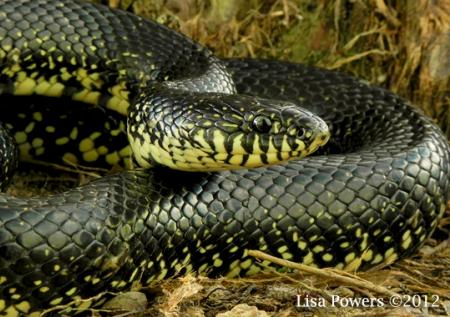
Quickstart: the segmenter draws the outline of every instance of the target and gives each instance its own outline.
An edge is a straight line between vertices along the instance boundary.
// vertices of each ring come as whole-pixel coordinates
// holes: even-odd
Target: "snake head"
[[[137,162],[144,167],[159,164],[186,171],[213,171],[242,168],[251,168],[280,163],[291,159],[303,157],[312,153],[329,140],[329,129],[324,121],[312,113],[289,102],[272,100],[241,95],[230,95],[213,93],[193,94],[179,92],[177,96],[171,95],[171,99],[158,97],[137,104],[129,114],[128,123],[128,135]]]
[[[240,96],[238,108],[235,101],[231,103],[226,112],[221,117],[221,121],[214,123],[223,130],[218,134],[223,134],[226,141],[226,156],[221,154],[215,156],[223,157],[225,163],[247,168],[251,168],[281,163],[292,159],[304,157],[311,154],[321,146],[328,142],[330,135],[327,124],[319,117],[309,111],[290,102],[251,97]]]

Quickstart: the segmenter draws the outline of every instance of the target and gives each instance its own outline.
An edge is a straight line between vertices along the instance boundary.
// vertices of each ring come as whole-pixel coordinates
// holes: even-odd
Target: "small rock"
[[[250,306],[246,304],[239,304],[234,307],[229,311],[217,314],[216,317],[269,317],[269,315],[267,312],[259,310],[256,306]]]
[[[108,310],[112,312],[136,312],[136,314],[142,313],[145,309],[147,305],[147,299],[144,293],[138,292],[125,292],[116,296],[110,300],[105,303],[102,308]]]

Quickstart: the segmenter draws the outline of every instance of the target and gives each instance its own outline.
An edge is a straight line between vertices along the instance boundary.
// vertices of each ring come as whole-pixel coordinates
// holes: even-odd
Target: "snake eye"
[[[297,132],[297,137],[301,139],[305,137],[306,133],[306,129],[304,128],[299,128]]]
[[[253,125],[255,130],[261,133],[265,133],[269,132],[272,126],[272,122],[271,122],[270,118],[260,115],[262,116],[256,116],[253,121]]]

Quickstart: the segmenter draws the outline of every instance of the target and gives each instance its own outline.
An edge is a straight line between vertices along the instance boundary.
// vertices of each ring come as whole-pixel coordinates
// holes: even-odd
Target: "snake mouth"
[[[211,157],[207,156],[201,158],[197,158],[198,162],[173,162],[172,168],[187,171],[201,172],[205,171],[210,172],[251,168],[257,168],[282,163],[295,158],[301,158],[308,154],[297,151],[285,151],[287,152],[282,152],[262,154],[237,154],[231,155],[227,153],[218,153]]]
[[[247,168],[255,168],[284,163],[291,160],[304,158],[316,150],[320,146],[318,146],[313,149],[282,151],[267,153],[236,154],[222,153],[218,153],[210,157],[204,157],[197,163],[189,163],[190,167],[185,170],[196,171],[218,171]]]

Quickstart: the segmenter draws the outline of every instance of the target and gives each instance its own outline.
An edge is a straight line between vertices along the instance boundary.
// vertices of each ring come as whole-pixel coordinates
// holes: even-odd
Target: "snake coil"
[[[140,80],[162,81],[183,79],[184,89],[191,89],[190,73],[202,78],[204,85],[211,85],[209,68],[202,64],[215,65],[224,72],[230,92],[294,102],[320,116],[328,123],[332,137],[327,146],[314,156],[264,168],[207,173],[177,172],[161,168],[125,172],[105,177],[81,187],[47,197],[21,198],[0,194],[0,315],[14,316],[90,296],[104,290],[124,290],[135,281],[147,283],[192,270],[213,275],[237,276],[259,272],[265,264],[257,264],[247,253],[249,249],[258,249],[286,259],[320,267],[331,266],[353,270],[389,263],[413,253],[432,232],[445,209],[448,191],[449,149],[446,139],[433,123],[398,96],[344,74],[287,62],[252,60],[217,60],[206,50],[182,36],[159,25],[127,13],[80,1],[8,0],[0,2],[0,93],[4,95],[39,95],[71,98],[89,103],[98,102],[100,110],[116,117],[123,126],[128,108],[128,94],[132,95]],[[42,119],[43,109],[18,113],[32,123],[35,130],[21,127],[16,116],[7,125],[18,142],[21,153],[38,156],[42,142],[32,141],[33,134],[43,130],[49,138],[57,123]],[[79,143],[85,159],[100,156],[106,160],[116,158],[86,145],[96,143],[101,138]],[[4,136],[2,163],[7,167],[16,162],[8,137]],[[43,141],[45,150],[51,154],[70,143],[73,134],[57,142]],[[113,152],[127,146],[124,131],[119,131],[116,144],[108,145]],[[85,125],[83,129],[93,132],[95,128]],[[65,108],[53,107],[49,114]],[[1,176],[8,179],[9,171],[4,171]]]

